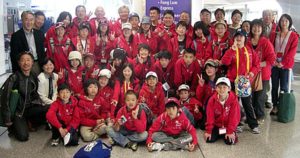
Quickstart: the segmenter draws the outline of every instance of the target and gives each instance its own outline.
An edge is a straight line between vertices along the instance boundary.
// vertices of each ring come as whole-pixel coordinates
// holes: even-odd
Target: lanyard
[[[249,53],[248,52],[245,46],[244,49],[246,56],[247,61],[246,62],[247,73],[249,73],[250,67]],[[237,77],[239,74],[239,50],[237,47],[236,52],[236,60],[237,62],[236,61],[237,71]]]

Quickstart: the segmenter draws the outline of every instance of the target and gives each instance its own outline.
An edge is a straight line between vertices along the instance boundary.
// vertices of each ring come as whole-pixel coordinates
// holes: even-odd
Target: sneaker
[[[133,142],[129,142],[127,145],[127,147],[133,150],[133,151],[137,151],[138,147],[138,144]]]
[[[158,150],[156,151],[160,151],[164,148],[164,144],[158,143],[154,143],[152,146],[151,150],[153,151]]]
[[[236,131],[238,133],[242,133],[243,131],[243,126],[237,126]]]
[[[271,110],[270,115],[277,115],[278,111],[277,107],[273,107],[272,112]]]
[[[52,139],[51,146],[57,146],[59,143],[60,139],[58,138],[56,139]]]
[[[254,127],[256,128],[251,129],[251,132],[254,134],[260,134],[260,131],[258,127]]]
[[[265,106],[267,109],[271,109],[273,107],[272,104],[273,103],[267,102],[266,101]]]
[[[264,119],[258,119],[257,121],[259,125],[265,124],[264,123]]]
[[[115,141],[110,137],[108,137],[108,142],[111,146],[115,145]]]

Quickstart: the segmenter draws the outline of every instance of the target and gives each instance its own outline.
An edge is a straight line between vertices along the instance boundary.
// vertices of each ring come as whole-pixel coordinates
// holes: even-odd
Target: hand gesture
[[[137,117],[139,109],[139,107],[138,105],[136,109],[132,111],[132,117],[135,119],[139,119]]]
[[[60,129],[59,127],[59,130],[61,137],[66,137],[64,136],[68,133],[67,129],[65,129],[61,127]]]
[[[202,73],[201,75],[197,74],[198,78],[198,83],[202,88],[203,86],[205,82],[205,81],[202,76]]]
[[[113,41],[115,40],[115,32],[113,30],[110,34],[110,40]]]
[[[138,54],[137,53],[137,58],[139,63],[142,64],[143,64],[144,61],[142,57]]]
[[[210,140],[211,140],[211,134],[205,132],[204,137],[205,141]]]
[[[111,103],[112,105],[117,106],[118,102],[118,101],[113,99]]]
[[[233,46],[232,44],[231,49],[236,50],[237,48],[237,43],[235,39]]]
[[[188,144],[188,149],[190,152],[194,151],[195,147],[195,145],[191,143]]]
[[[152,143],[148,143],[147,146],[148,151],[151,152],[152,151],[152,147],[154,143],[155,142],[150,142]]]
[[[194,111],[195,113],[199,113],[199,109],[198,105],[196,105]]]
[[[98,126],[98,124],[101,124],[105,122],[104,119],[97,119],[96,121]]]
[[[225,135],[225,139],[228,139],[230,141],[228,142],[234,143],[235,141],[235,134],[233,133],[231,134],[227,134]]]
[[[61,67],[58,73],[58,78],[61,79],[64,77],[64,69],[62,68]]]
[[[89,11],[89,13],[87,15],[88,19],[89,18],[92,16],[93,12],[91,11]]]
[[[111,72],[113,75],[116,71],[115,65],[113,61],[112,65],[110,65],[111,67]]]

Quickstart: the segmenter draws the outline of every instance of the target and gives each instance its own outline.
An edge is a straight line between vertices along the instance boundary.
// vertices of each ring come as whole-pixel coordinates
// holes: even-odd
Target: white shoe
[[[164,148],[164,144],[159,143],[155,143],[153,144],[151,149],[153,150],[151,151],[156,151],[154,150],[160,151]]]
[[[258,127],[254,127],[256,128],[251,129],[251,132],[254,134],[260,134],[260,131]]]
[[[51,146],[58,146],[60,139],[58,138],[56,139],[52,139]]]

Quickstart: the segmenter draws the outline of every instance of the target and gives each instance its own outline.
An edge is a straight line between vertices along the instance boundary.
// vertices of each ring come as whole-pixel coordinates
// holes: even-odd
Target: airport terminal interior
[[[211,12],[211,22],[215,21],[215,11],[219,8],[223,10],[225,14],[224,19],[229,26],[232,22],[231,13],[237,9],[242,13],[241,22],[246,20],[261,19],[264,10],[272,10],[274,23],[278,23],[282,14],[286,14],[290,15],[293,21],[292,29],[296,32],[300,33],[300,0],[250,0],[246,1],[242,0],[49,0],[45,1],[37,0],[0,0],[0,85],[2,85],[13,72],[13,68],[10,55],[11,50],[10,45],[10,41],[13,33],[19,30],[22,26],[21,16],[22,12],[29,10],[33,12],[42,11],[45,15],[45,21],[42,32],[46,33],[49,28],[55,24],[59,15],[63,10],[68,12],[75,18],[75,7],[79,5],[85,5],[87,14],[92,18],[95,17],[94,13],[97,6],[102,6],[108,21],[115,21],[119,18],[118,9],[121,6],[127,6],[131,12],[137,13],[141,20],[145,15],[149,16],[149,7],[156,5],[161,11],[161,15],[166,10],[173,10],[175,14],[175,23],[177,23],[181,12],[185,11],[190,15],[189,22],[192,26],[200,20],[200,11],[205,8]],[[300,154],[300,121],[300,108],[297,106],[300,101],[300,54],[299,41],[294,60],[294,64],[292,68],[291,83],[291,90],[295,97],[296,106],[295,111],[295,116],[293,121],[286,123],[278,122],[277,116],[271,115],[272,108],[264,108],[265,115],[259,124],[260,134],[253,134],[253,130],[246,123],[242,127],[244,132],[238,133],[238,143],[231,145],[227,145],[220,139],[214,143],[207,143],[204,137],[206,131],[196,128],[196,133],[198,144],[192,152],[181,149],[174,151],[155,151],[149,152],[145,143],[141,143],[136,151],[116,145],[112,146],[111,155],[112,158],[150,158],[154,157],[169,158],[250,158],[298,158]],[[56,146],[51,146],[51,130],[46,130],[44,126],[37,127],[37,131],[29,132],[29,140],[24,142],[18,141],[15,137],[11,136],[7,128],[0,126],[0,158],[72,158],[78,150],[89,143],[79,138],[79,145],[75,146],[65,146],[61,143]],[[111,141],[106,135],[99,138],[108,145]]]

